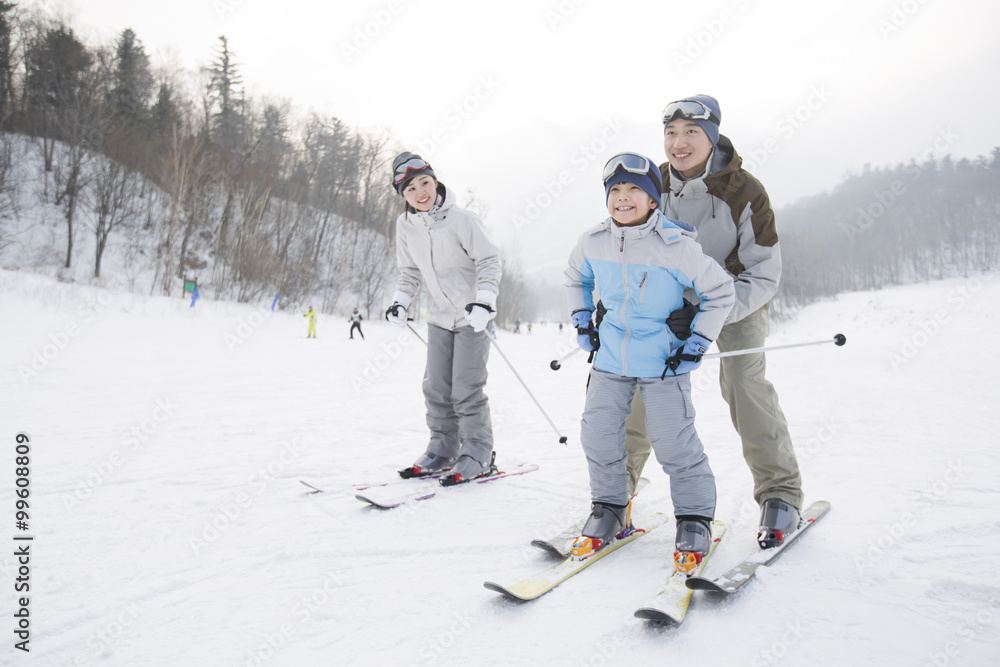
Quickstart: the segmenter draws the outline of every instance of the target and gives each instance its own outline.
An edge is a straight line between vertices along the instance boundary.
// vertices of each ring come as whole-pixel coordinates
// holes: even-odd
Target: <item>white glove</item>
[[[491,292],[479,290],[476,294],[476,303],[467,304],[465,318],[472,327],[475,332],[480,332],[486,329],[490,320],[496,316],[496,310],[495,308],[497,295]]]
[[[407,324],[406,308],[401,304],[395,303],[386,310],[386,319],[390,322],[398,326],[403,327]]]
[[[465,318],[472,327],[475,332],[480,332],[486,329],[492,316],[491,313],[479,304],[469,304],[467,308],[471,309],[465,314]]]

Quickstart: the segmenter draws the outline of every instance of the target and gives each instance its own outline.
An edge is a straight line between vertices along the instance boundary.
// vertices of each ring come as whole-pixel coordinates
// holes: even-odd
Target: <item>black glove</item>
[[[594,328],[599,329],[607,310],[602,301],[599,300],[596,305],[594,320]]]
[[[690,303],[687,299],[683,299],[684,306],[681,308],[672,312],[667,318],[666,323],[673,334],[680,340],[685,341],[690,337],[692,324],[695,317],[700,310],[699,305]]]

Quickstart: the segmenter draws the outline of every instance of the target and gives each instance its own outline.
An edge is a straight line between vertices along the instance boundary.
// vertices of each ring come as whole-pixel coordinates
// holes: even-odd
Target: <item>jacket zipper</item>
[[[639,285],[640,291],[639,303],[642,305],[644,300],[645,283],[646,283],[648,272],[644,272],[642,279]]]
[[[622,255],[622,279],[624,292],[624,296],[621,315],[621,319],[625,332],[622,342],[621,349],[621,357],[622,365],[621,376],[627,376],[627,359],[626,354],[627,344],[630,337],[630,329],[626,317],[626,311],[629,298],[629,294],[627,276],[627,262],[624,256],[625,231],[623,228],[620,243],[620,252]]]

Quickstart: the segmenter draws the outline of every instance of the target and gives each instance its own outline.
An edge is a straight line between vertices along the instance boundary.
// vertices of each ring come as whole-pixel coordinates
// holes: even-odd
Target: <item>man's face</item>
[[[698,124],[691,120],[679,118],[669,122],[664,131],[664,148],[668,161],[672,167],[686,178],[696,176],[702,172],[712,151],[713,146],[708,136]]]

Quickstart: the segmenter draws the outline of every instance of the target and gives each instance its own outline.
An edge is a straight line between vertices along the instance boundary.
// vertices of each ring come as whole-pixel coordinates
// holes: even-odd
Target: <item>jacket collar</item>
[[[406,219],[416,223],[418,220],[428,227],[434,227],[445,221],[452,208],[455,204],[455,199],[451,192],[439,180],[437,191],[437,201],[433,207],[427,212],[417,211],[407,204],[406,209]]]

